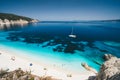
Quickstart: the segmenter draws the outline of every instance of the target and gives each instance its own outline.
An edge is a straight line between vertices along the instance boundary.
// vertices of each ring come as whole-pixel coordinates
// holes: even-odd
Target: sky
[[[3,13],[11,13],[24,16],[30,17],[36,19],[38,19],[42,21],[63,21],[80,20],[103,20],[116,19],[120,19],[120,0],[0,0],[0,12]]]

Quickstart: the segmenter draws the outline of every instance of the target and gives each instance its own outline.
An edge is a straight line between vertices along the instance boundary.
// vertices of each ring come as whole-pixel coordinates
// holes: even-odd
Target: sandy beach
[[[32,74],[40,76],[52,76],[52,77],[57,79],[60,80],[84,80],[88,79],[89,75],[90,76],[96,75],[94,73],[87,71],[81,72],[81,74],[79,74],[69,73],[63,70],[60,71],[60,70],[56,68],[52,68],[48,66],[46,67],[42,64],[39,62],[35,62],[31,59],[27,59],[25,56],[21,56],[17,55],[16,54],[13,50],[6,49],[5,47],[0,46],[0,54],[1,52],[0,57],[0,68],[7,69],[5,68],[9,68],[9,72],[10,71],[20,68],[25,71],[30,71],[31,69],[32,73]],[[70,76],[72,77],[69,77]]]

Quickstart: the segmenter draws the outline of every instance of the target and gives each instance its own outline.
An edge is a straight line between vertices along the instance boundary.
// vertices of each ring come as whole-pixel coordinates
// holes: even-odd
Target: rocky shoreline
[[[33,75],[32,76],[31,71],[26,71],[26,72],[22,70],[20,69],[21,68],[17,69],[13,71],[8,72],[8,69],[5,70],[1,69],[0,72],[0,80],[58,80],[56,79],[55,79],[50,76],[39,76]]]
[[[35,19],[34,19],[30,21],[25,20],[23,19],[13,20],[3,19],[5,20],[0,19],[0,25],[7,25],[11,24],[12,25],[18,24],[22,24],[35,23],[39,21]]]
[[[0,13],[0,26],[9,25],[14,25],[18,24],[16,25],[21,24],[19,25],[23,24],[34,23],[39,22],[39,20],[30,18],[28,17],[18,15],[14,14],[6,13]]]
[[[90,76],[88,80],[120,80],[120,58],[118,58],[110,54],[105,54],[104,59],[106,60],[102,65],[100,70],[96,76]]]

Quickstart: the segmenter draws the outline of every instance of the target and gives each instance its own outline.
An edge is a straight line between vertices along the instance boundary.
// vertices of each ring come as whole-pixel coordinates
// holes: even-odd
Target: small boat
[[[78,37],[77,36],[73,34],[73,28],[72,26],[72,31],[70,35],[69,36],[69,37],[74,38]]]
[[[76,35],[74,35],[70,34],[69,37],[76,38]]]

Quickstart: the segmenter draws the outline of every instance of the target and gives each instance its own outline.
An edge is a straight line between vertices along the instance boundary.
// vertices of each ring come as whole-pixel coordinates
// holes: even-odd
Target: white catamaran
[[[68,36],[72,38],[76,38],[76,35],[73,34],[73,28],[72,26],[72,31],[70,35]]]

